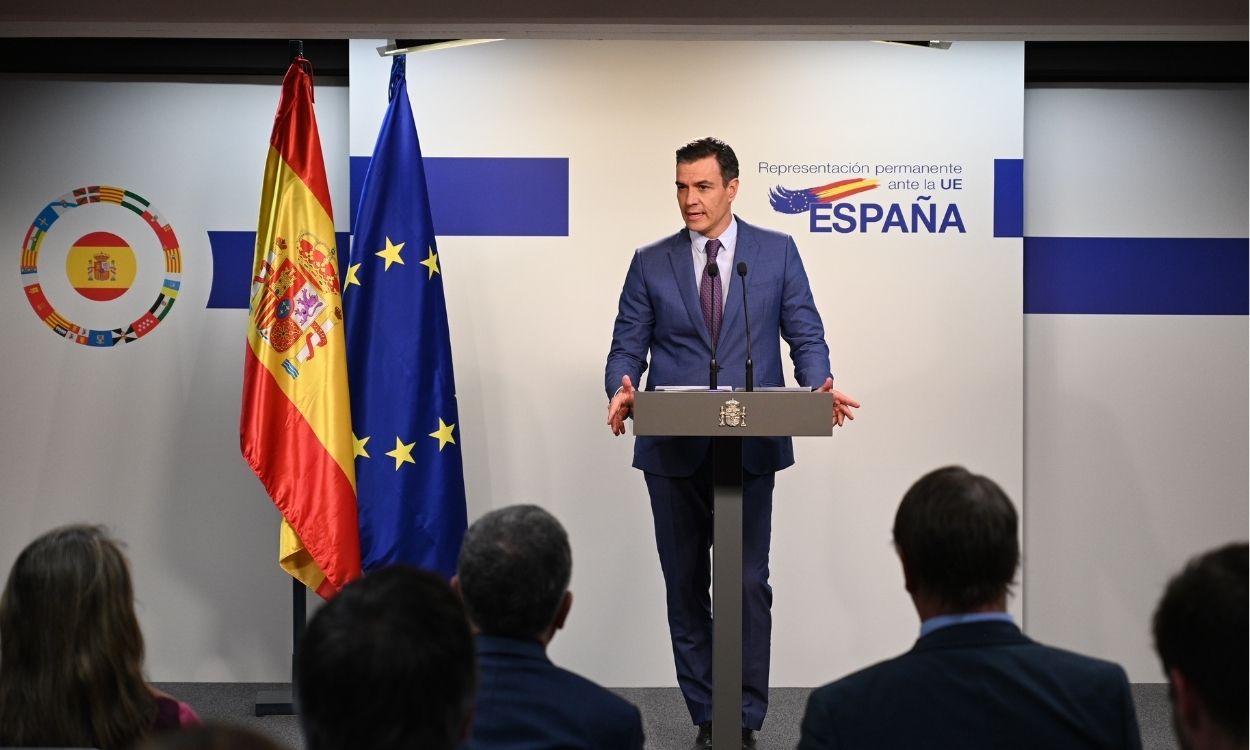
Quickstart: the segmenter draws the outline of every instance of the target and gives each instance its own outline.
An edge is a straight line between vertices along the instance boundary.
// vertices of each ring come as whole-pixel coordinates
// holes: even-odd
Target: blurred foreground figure
[[[472,712],[476,679],[472,637],[462,604],[444,580],[426,571],[397,566],[371,572],[352,582],[316,612],[298,649],[296,680],[298,708],[308,750],[454,750],[466,736]]]
[[[263,735],[244,727],[209,723],[203,726],[156,734],[138,745],[136,750],[288,750],[285,747]]]
[[[948,467],[926,474],[907,491],[896,513],[892,537],[902,565],[905,587],[921,620],[920,637],[910,651],[818,689],[811,696],[802,725],[799,750],[855,749],[872,750],[962,749],[1065,750],[1137,750],[1142,745],[1125,670],[1116,664],[1038,644],[1025,636],[1006,611],[1009,591],[1019,564],[1018,519],[1012,503],[994,481],[959,467]]]
[[[571,550],[565,529],[550,513],[535,505],[516,505],[489,512],[467,529],[453,585],[461,591],[470,619],[479,631],[477,645],[481,682],[470,744],[471,750],[642,750],[644,742],[639,709],[610,691],[578,675],[553,665],[546,653],[548,643],[565,624],[573,599],[569,586],[572,568]]]
[[[1247,747],[1248,702],[1250,698],[1248,667],[1247,581],[1250,556],[1246,542],[1221,547],[1195,558],[1170,582],[1155,613],[1153,624],[1155,645],[1167,677],[1177,738],[1183,750],[1210,750]]]
[[[192,708],[152,688],[143,674],[144,644],[135,612],[133,588],[128,563],[116,542],[100,526],[74,525],[54,529],[35,540],[21,552],[11,570],[0,604],[0,746],[93,747],[102,750],[124,750],[152,731],[199,724]]]

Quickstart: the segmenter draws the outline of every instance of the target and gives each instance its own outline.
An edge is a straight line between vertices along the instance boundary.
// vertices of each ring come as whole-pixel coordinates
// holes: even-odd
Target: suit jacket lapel
[[[703,342],[710,352],[711,342],[702,314],[698,288],[694,283],[694,269],[691,252],[690,240],[687,231],[683,229],[670,241],[669,257],[676,285],[693,323]]]

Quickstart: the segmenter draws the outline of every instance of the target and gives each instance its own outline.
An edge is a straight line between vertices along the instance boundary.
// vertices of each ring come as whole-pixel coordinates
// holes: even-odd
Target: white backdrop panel
[[[409,57],[409,91],[426,156],[546,156],[570,158],[570,235],[566,238],[441,237],[464,439],[470,519],[500,505],[532,501],[550,508],[568,526],[574,547],[576,604],[568,628],[552,645],[556,660],[610,685],[674,685],[649,509],[641,475],[630,467],[631,438],[612,439],[603,423],[602,371],[622,278],[633,249],[681,227],[673,196],[673,151],[688,140],[712,133],[733,145],[742,163],[742,187],[734,207],[744,219],[795,234],[823,314],[840,386],[865,402],[860,420],[830,441],[800,441],[797,466],[778,475],[773,537],[774,685],[812,685],[908,647],[917,628],[889,542],[893,511],[910,481],[935,466],[958,461],[998,479],[1017,502],[1022,502],[1022,325],[1020,240],[992,238],[993,159],[1022,156],[1022,50],[1019,44],[961,44],[946,53],[873,44],[507,42]],[[759,162],[778,162],[959,163],[965,187],[957,196],[967,234],[809,234],[808,217],[777,214],[768,206],[768,189],[822,185],[846,175],[777,176],[760,172]],[[351,154],[370,156],[384,106],[389,60],[377,58],[374,41],[352,44]],[[865,200],[911,203],[917,193],[889,189],[884,179]],[[486,185],[470,199],[489,212],[494,193],[526,187]]]
[[[1039,639],[1120,662],[1134,682],[1161,682],[1164,677],[1151,645],[1150,618],[1167,580],[1190,556],[1225,542],[1246,539],[1248,483],[1248,324],[1245,316],[1030,315],[1026,317],[1026,411],[1028,632]],[[1247,237],[1247,88],[1243,87],[1029,89],[1026,95],[1026,235],[1067,237]],[[1150,191],[1144,186],[1167,183],[1166,191]]]

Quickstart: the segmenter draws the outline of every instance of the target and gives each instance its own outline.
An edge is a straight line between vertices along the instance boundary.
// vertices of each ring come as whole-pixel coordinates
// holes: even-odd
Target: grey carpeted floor
[[[251,683],[160,683],[158,687],[191,704],[205,720],[241,724],[254,728],[274,738],[291,750],[304,750],[295,716],[256,717],[253,712],[258,691],[287,689],[288,685]],[[615,691],[641,708],[649,750],[686,750],[692,743],[694,731],[679,692],[676,688],[632,688]],[[768,718],[758,742],[760,750],[792,750],[797,743],[800,723],[810,688],[771,688]],[[1165,684],[1134,684],[1133,690],[1142,736],[1144,750],[1177,750],[1171,727],[1171,712]]]

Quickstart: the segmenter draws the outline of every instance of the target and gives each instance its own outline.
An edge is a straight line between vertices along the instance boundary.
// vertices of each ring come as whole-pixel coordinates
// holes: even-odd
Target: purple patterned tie
[[[700,299],[703,317],[711,339],[713,347],[717,345],[723,313],[721,276],[709,277],[705,268],[702,275],[700,287]],[[705,248],[708,263],[713,264],[722,245],[719,239],[712,239],[707,241]]]

